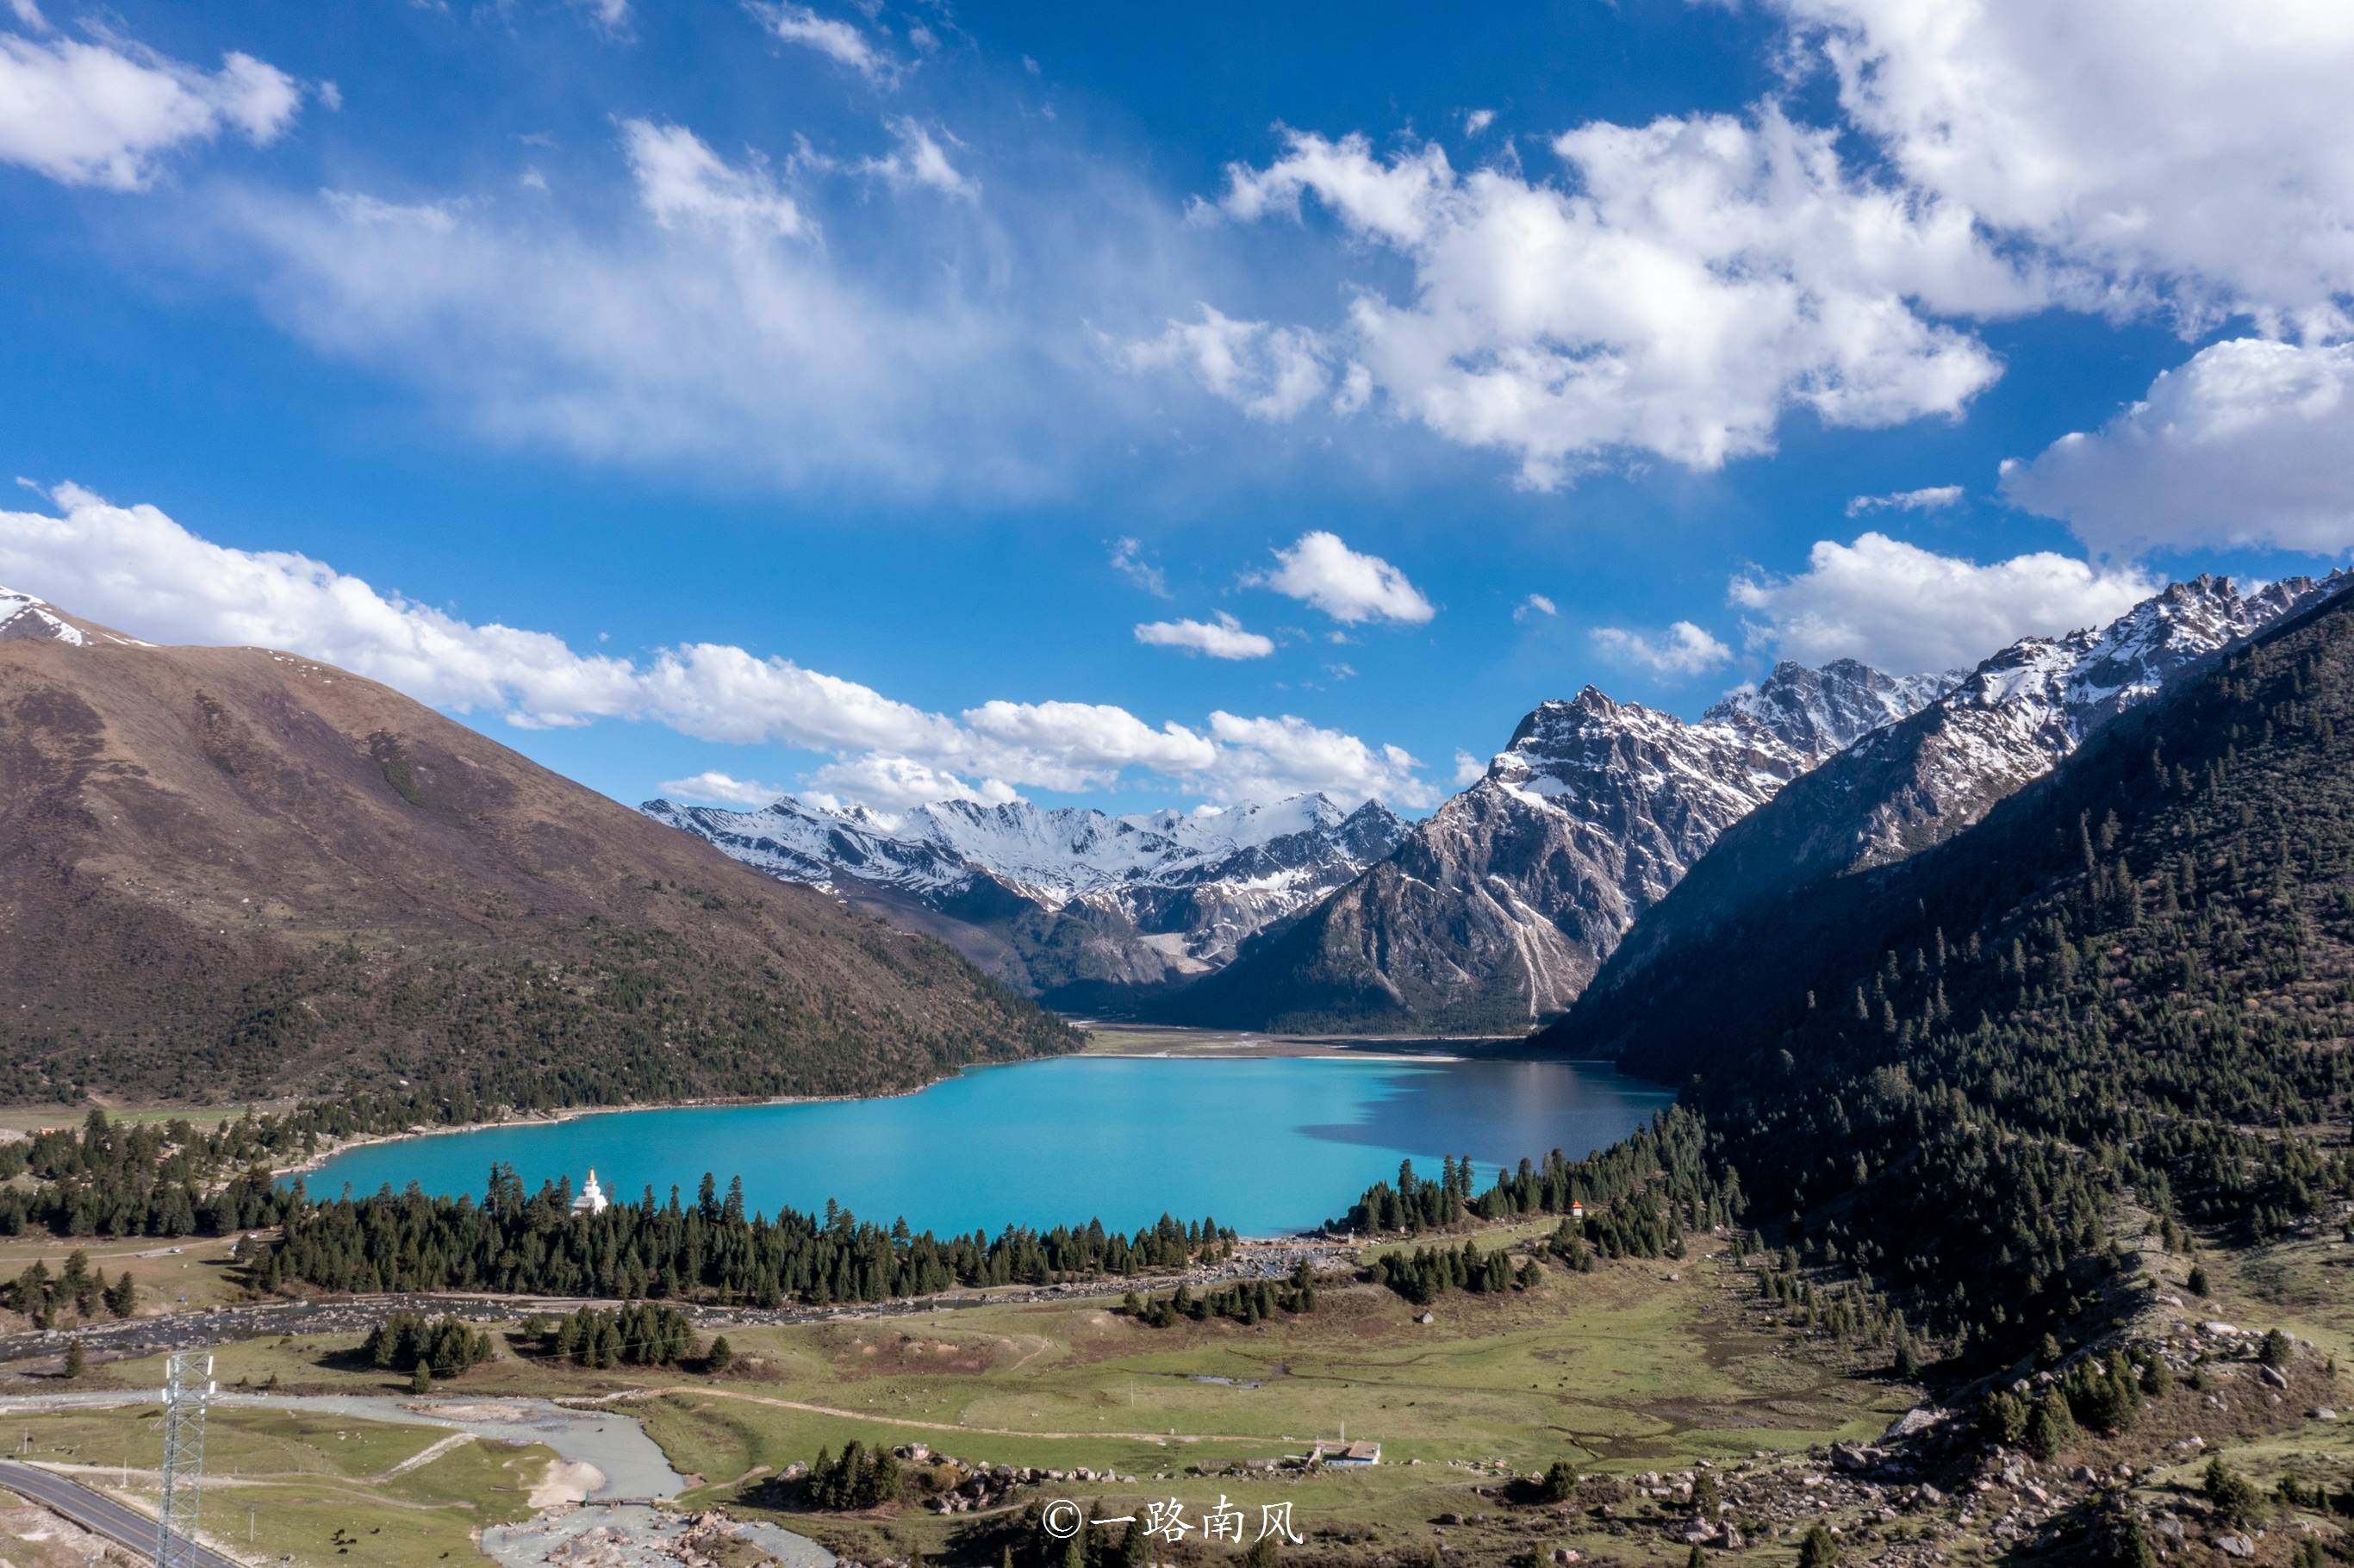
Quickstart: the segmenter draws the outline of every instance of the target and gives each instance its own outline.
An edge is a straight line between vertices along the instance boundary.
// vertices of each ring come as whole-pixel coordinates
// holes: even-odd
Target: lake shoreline
[[[1014,1063],[980,1063],[924,1086],[885,1095],[569,1108],[459,1127],[372,1134],[315,1155],[281,1181],[306,1180],[314,1197],[401,1189],[411,1182],[449,1197],[479,1191],[482,1168],[511,1163],[530,1188],[593,1168],[616,1199],[639,1188],[691,1190],[701,1174],[742,1179],[750,1205],[807,1213],[832,1197],[860,1215],[894,1215],[938,1234],[1100,1221],[1125,1232],[1150,1225],[1170,1207],[1211,1213],[1242,1234],[1275,1240],[1311,1229],[1407,1160],[1434,1172],[1448,1152],[1494,1170],[1559,1149],[1576,1159],[1629,1134],[1673,1097],[1671,1089],[1629,1078],[1606,1065],[1485,1057],[1448,1048],[1400,1049],[1249,1041],[1250,1049],[1172,1050],[1166,1039],[1113,1041],[1114,1049]],[[480,1135],[472,1145],[430,1145],[420,1140],[462,1131]],[[649,1114],[590,1127],[582,1118],[626,1111]]]
[[[1122,1060],[1322,1060],[1442,1065],[1478,1060],[1512,1059],[1509,1045],[1524,1043],[1529,1036],[1363,1036],[1267,1034],[1193,1030],[1180,1026],[1106,1024],[1090,1021],[1074,1021],[1090,1038],[1099,1033],[1121,1036],[1169,1037],[1177,1048],[1077,1050],[1012,1060],[968,1063],[935,1078],[903,1088],[860,1095],[714,1097],[562,1107],[472,1122],[427,1126],[419,1123],[400,1131],[363,1133],[331,1141],[301,1160],[270,1169],[274,1181],[315,1172],[337,1158],[359,1149],[435,1137],[557,1125],[592,1116],[681,1109],[752,1107],[888,1100],[917,1095],[974,1070],[1070,1059]],[[1418,1043],[1440,1045],[1506,1047],[1490,1051],[1418,1051],[1401,1048]]]

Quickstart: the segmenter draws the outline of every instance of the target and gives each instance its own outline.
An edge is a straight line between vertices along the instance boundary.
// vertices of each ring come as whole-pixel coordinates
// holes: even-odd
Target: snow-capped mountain
[[[1407,827],[1376,800],[1348,812],[1319,793],[1273,802],[1190,813],[1170,810],[1116,816],[1090,809],[944,800],[899,814],[827,807],[788,796],[757,811],[738,812],[656,800],[641,808],[650,816],[707,840],[734,858],[785,880],[820,885],[905,916],[911,902],[933,916],[917,924],[957,939],[979,960],[1046,995],[1078,985],[1151,984],[1223,965],[1249,936],[1317,901],[1395,847]]]
[[[2294,577],[2243,593],[2232,580],[2207,576],[2173,584],[2107,625],[2055,638],[2028,637],[1993,655],[1904,722],[1874,732],[1782,791],[1773,802],[1729,831],[1677,890],[1630,933],[1596,984],[1619,986],[1670,948],[1703,941],[1730,920],[1820,878],[1903,859],[1977,822],[1996,802],[2043,775],[2100,726],[2219,652],[2347,583],[2343,572],[2325,580]]]
[[[1222,972],[1190,987],[1176,1005],[1185,1018],[1229,1024],[1512,1030],[1568,1005],[1636,917],[1664,897],[1724,831],[1821,759],[1871,731],[1902,719],[1938,694],[1948,677],[1893,678],[1851,660],[1812,670],[1786,662],[1757,687],[1728,696],[1695,723],[1609,698],[1589,685],[1572,700],[1547,702],[1527,716],[1480,780],[1447,801],[1391,855]]]
[[[87,642],[82,630],[61,617],[45,601],[25,593],[0,586],[0,641],[26,639],[47,639],[79,646]]]

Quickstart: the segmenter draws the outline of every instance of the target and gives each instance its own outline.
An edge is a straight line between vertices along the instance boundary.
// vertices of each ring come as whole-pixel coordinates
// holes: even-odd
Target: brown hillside
[[[541,1105],[713,1096],[851,1092],[909,1085],[966,1062],[1067,1048],[1070,1033],[931,940],[897,934],[811,890],[775,883],[375,683],[293,655],[250,648],[152,648],[82,623],[88,641],[0,640],[0,1100],[50,1101],[80,1095],[202,1101],[338,1089],[402,1089],[470,1111],[478,1101]]]

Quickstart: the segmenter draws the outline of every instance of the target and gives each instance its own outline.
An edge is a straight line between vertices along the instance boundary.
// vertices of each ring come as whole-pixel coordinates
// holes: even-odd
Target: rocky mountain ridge
[[[1726,829],[1825,758],[1871,731],[1902,719],[1940,693],[1946,676],[1892,677],[1850,659],[1812,670],[1785,662],[1762,683],[1715,704],[1698,723],[1609,698],[1589,685],[1570,700],[1546,702],[1524,718],[1482,779],[1445,803],[1391,854],[1288,927],[1174,1000],[1173,1012],[1185,1021],[1236,1026],[1512,1032],[1568,1006],[1637,916],[1661,900]]]
[[[1952,836],[1981,819],[1992,805],[2047,773],[2107,721],[2146,701],[2183,673],[2348,584],[2340,572],[2322,580],[2296,577],[2243,592],[2229,578],[2206,576],[2170,585],[2106,625],[2053,637],[2026,637],[1996,653],[1914,715],[1870,735],[1823,763],[1724,834],[1707,857],[1628,938],[1595,983],[1605,990],[1628,983],[1665,952],[1703,942],[1723,924],[1820,879],[1900,860]]]

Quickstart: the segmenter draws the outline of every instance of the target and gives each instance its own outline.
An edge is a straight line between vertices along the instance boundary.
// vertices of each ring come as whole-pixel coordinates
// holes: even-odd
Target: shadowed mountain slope
[[[864,1092],[919,1083],[963,1063],[1068,1048],[1071,1033],[935,942],[895,932],[808,889],[779,885],[378,684],[310,660],[255,648],[154,648],[17,594],[0,603],[0,1098],[22,1102],[103,1097],[205,1102],[341,1089],[401,1093],[455,1116],[482,1102],[540,1106],[720,1096]]]

